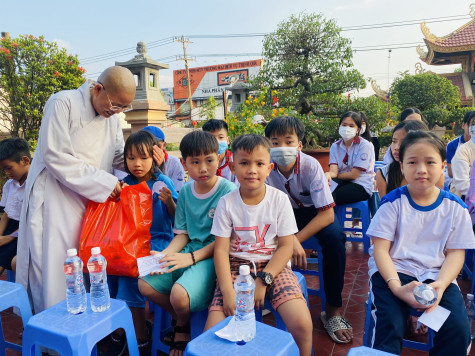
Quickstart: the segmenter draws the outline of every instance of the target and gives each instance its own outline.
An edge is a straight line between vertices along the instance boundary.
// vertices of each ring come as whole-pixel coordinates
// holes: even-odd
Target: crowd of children
[[[370,129],[363,113],[347,112],[340,117],[339,130],[341,138],[331,146],[329,172],[325,173],[318,161],[301,152],[305,126],[295,117],[280,116],[270,121],[265,128],[265,137],[253,134],[239,136],[232,143],[232,153],[228,150],[229,140],[226,121],[213,119],[185,136],[180,143],[181,161],[167,154],[164,134],[160,129],[150,126],[130,135],[125,143],[124,156],[126,174],[121,183],[131,185],[146,182],[151,191],[156,182],[163,182],[160,192],[153,194],[153,219],[151,227],[151,254],[162,253],[167,272],[153,273],[139,279],[117,276],[107,276],[112,296],[126,301],[132,312],[140,353],[149,353],[151,329],[146,321],[144,308],[147,298],[171,314],[173,330],[169,336],[170,356],[182,356],[190,337],[190,318],[192,312],[209,309],[205,330],[235,313],[235,293],[233,287],[240,265],[248,265],[256,281],[255,308],[262,308],[266,297],[280,315],[295,340],[302,356],[312,353],[312,318],[292,267],[307,269],[307,254],[301,243],[316,238],[322,248],[324,286],[327,302],[320,318],[328,334],[337,343],[347,343],[353,339],[353,330],[341,311],[346,258],[345,235],[333,210],[335,205],[367,200],[373,193],[375,152],[373,145],[361,135]],[[440,304],[452,313],[434,339],[433,355],[463,354],[470,343],[468,321],[461,293],[454,281],[462,267],[465,249],[475,249],[475,240],[467,207],[458,197],[442,189],[445,164],[445,145],[422,122],[405,120],[394,128],[389,156],[393,162],[376,174],[376,181],[383,198],[367,232],[375,242],[370,250],[369,273],[375,323],[372,340],[372,347],[394,353],[400,353],[404,331],[410,308],[427,309],[412,296],[412,289],[422,282],[431,284],[438,293],[438,299],[430,311]],[[0,224],[0,267],[11,269],[16,250],[16,232],[22,200],[22,191],[31,159],[27,142],[19,138],[0,141],[0,166],[10,178],[4,186],[0,205],[6,208]],[[112,333],[108,355],[121,355],[126,345],[123,332]],[[160,167],[154,159],[154,146],[159,146],[166,154]],[[189,173],[189,183],[184,184],[184,169]],[[415,111],[407,115],[421,115]]]

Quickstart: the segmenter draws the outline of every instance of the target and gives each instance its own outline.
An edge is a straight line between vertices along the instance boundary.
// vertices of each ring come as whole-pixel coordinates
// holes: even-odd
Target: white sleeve
[[[77,157],[72,145],[69,129],[71,118],[71,104],[66,100],[59,98],[52,98],[46,103],[39,136],[39,142],[41,139],[41,155],[44,159],[44,163],[49,173],[53,175],[60,183],[73,191],[91,200],[98,202],[104,202],[109,196],[115,187],[118,180],[115,176],[106,172],[87,163]]]
[[[233,227],[233,223],[226,205],[227,200],[221,197],[216,208],[215,213],[213,219],[213,223],[211,231],[212,235],[221,237],[230,238],[232,233]]]
[[[370,225],[367,230],[367,235],[371,237],[376,237],[391,241],[394,241],[395,233],[397,229],[397,224],[399,216],[397,209],[396,203],[385,202],[385,204],[383,200],[380,206],[375,215],[372,219]]]
[[[3,185],[2,190],[2,196],[0,202],[0,206],[5,208],[7,203],[9,191],[9,187],[11,184],[12,183],[11,180],[7,180],[5,184]]]
[[[393,159],[391,153],[391,146],[388,146],[388,148],[384,156],[383,161],[384,164],[387,165],[391,163],[392,163]]]
[[[472,224],[470,216],[467,209],[460,206],[454,214],[452,221],[453,223],[449,238],[448,238],[446,246],[447,249],[475,249],[475,236],[473,232]]]
[[[451,167],[453,176],[452,183],[458,192],[459,191],[463,195],[467,194],[470,184],[470,165],[464,160],[458,158],[452,160]]]
[[[277,212],[277,236],[287,236],[295,234],[299,231],[298,230],[293,210],[290,201],[285,193],[278,191],[278,199],[275,206]]]

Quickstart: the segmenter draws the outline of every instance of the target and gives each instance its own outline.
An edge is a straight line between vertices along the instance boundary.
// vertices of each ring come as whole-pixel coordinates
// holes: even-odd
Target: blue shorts
[[[138,308],[145,308],[145,304],[146,298],[139,292],[138,285],[138,279],[136,278],[121,276],[107,275],[107,281],[111,297],[117,299],[125,301],[129,307]]]
[[[214,295],[216,277],[213,257],[198,262],[194,265],[167,273],[160,275],[148,275],[142,279],[149,284],[154,289],[158,292],[164,294],[170,294],[172,287],[176,283],[182,286],[188,294],[190,301],[190,309],[192,312],[207,309]]]

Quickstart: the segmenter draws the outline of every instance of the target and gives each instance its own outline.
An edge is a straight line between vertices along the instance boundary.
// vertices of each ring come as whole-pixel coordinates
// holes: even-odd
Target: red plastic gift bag
[[[152,194],[146,183],[143,182],[137,185],[127,186],[122,189],[120,200],[110,199],[103,203],[90,201],[85,212],[80,238],[80,245],[79,254],[87,271],[86,264],[91,255],[91,248],[97,246],[101,248],[101,254],[107,259],[107,274],[132,277],[137,278],[139,274],[136,259],[150,254],[150,231],[153,215],[153,207]]]

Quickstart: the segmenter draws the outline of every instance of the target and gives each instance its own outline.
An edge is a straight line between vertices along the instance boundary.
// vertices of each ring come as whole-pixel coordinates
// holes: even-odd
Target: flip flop
[[[327,320],[325,311],[322,311],[320,315],[320,319],[323,323],[324,327],[328,334],[334,342],[342,344],[346,344],[352,340],[342,340],[338,338],[335,332],[339,330],[352,330],[351,326],[345,318],[341,316],[334,316]]]

